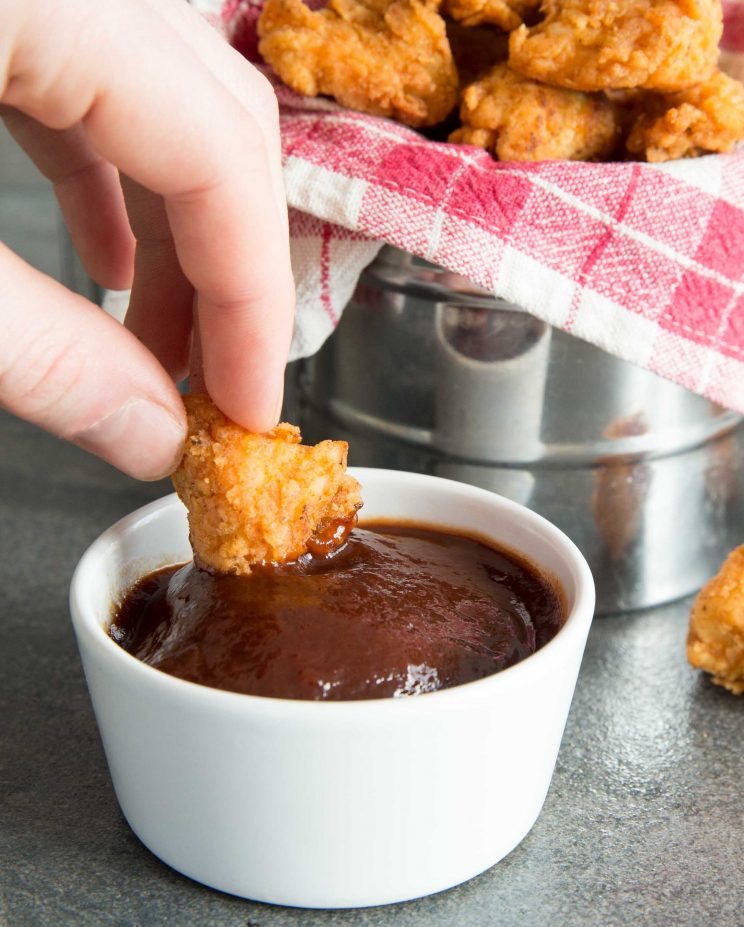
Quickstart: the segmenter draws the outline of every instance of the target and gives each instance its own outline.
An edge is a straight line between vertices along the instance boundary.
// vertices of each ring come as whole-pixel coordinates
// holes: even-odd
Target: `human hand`
[[[11,133],[53,184],[72,238],[87,272],[103,287],[133,290],[124,328],[91,303],[31,268],[0,242],[0,405],[93,452],[136,477],[153,480],[170,472],[178,461],[185,432],[184,408],[173,383],[188,372],[193,324],[200,342],[205,386],[224,414],[254,431],[267,431],[278,419],[294,303],[275,95],[263,76],[224,42],[183,0],[69,0],[63,5],[37,0],[0,0],[0,111]]]

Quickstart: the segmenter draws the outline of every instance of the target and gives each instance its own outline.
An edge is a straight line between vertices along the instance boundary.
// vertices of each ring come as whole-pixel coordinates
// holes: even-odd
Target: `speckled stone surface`
[[[89,542],[120,516],[169,490],[168,484],[139,485],[93,459],[0,412],[0,719],[0,924],[12,927],[64,925],[229,925],[233,927],[493,927],[521,925],[568,927],[744,925],[744,702],[709,684],[685,664],[684,646],[688,601],[642,613],[598,619],[593,627],[553,782],[543,812],[529,836],[510,856],[484,875],[446,893],[402,905],[354,911],[304,911],[259,905],[206,889],[168,869],[139,844],[118,811],[85,687],[67,609],[67,587],[75,563]]]

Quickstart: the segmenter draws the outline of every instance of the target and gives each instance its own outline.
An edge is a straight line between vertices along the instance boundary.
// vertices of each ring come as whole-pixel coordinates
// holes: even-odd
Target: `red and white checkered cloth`
[[[413,131],[391,121],[344,110],[325,100],[302,98],[278,84],[295,269],[298,286],[298,316],[293,356],[313,354],[334,328],[359,275],[385,241],[464,276],[549,323],[744,413],[744,147],[733,153],[655,165],[640,163],[593,164],[573,162],[499,163],[478,149],[428,141]],[[228,0],[221,10],[222,27],[232,43],[251,60],[257,61],[256,23],[262,0]],[[744,0],[726,0],[722,62],[728,71],[744,77]]]

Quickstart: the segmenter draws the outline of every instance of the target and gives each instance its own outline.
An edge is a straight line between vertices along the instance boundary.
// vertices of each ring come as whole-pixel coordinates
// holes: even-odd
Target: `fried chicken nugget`
[[[640,104],[644,111],[636,118],[626,142],[629,153],[644,156],[648,162],[660,162],[710,153],[732,151],[737,141],[744,139],[744,85],[716,69],[708,81],[673,95],[651,95]]]
[[[510,34],[510,66],[526,76],[560,86],[586,91],[640,87],[663,92],[675,92],[706,80],[716,65],[719,41],[722,33],[721,0],[544,0],[545,20],[531,29],[523,25]]]
[[[267,0],[259,19],[260,53],[289,87],[306,96],[329,95],[345,106],[372,114],[391,117],[413,127],[431,126],[444,120],[456,104],[457,75],[446,34],[444,21],[431,5],[419,0],[332,0],[326,9],[312,11],[300,0]]]
[[[730,553],[718,574],[705,585],[698,595],[692,607],[687,643],[687,657],[692,666],[711,673],[713,682],[736,694],[744,694],[744,544]]]
[[[486,23],[495,25],[506,31],[512,31],[524,23],[526,15],[535,10],[540,5],[540,0],[443,0],[443,12],[466,26],[473,26]]]
[[[523,161],[540,161],[554,159],[590,160],[608,155],[615,146],[620,129],[613,104],[604,97],[560,88],[549,87],[515,73],[504,63],[493,68],[486,76],[467,87],[463,93],[460,114],[463,126],[450,135],[449,142],[472,144],[493,151],[500,160]]]
[[[286,423],[265,434],[254,434],[227,419],[206,396],[194,395],[185,397],[189,428],[184,455],[173,480],[177,493],[188,509],[190,537],[196,563],[213,572],[248,574],[255,564],[297,560],[318,537],[321,546],[334,539],[341,544],[346,532],[335,528],[354,525],[357,510],[362,506],[358,481],[346,473],[347,443],[326,440],[313,447],[301,445],[299,429]]]

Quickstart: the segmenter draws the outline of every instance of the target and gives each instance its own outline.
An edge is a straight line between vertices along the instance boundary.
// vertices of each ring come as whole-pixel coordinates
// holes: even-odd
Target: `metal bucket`
[[[296,384],[299,419],[305,439],[342,438],[350,442],[350,463],[434,473],[485,487],[531,507],[563,529],[586,555],[597,582],[598,612],[643,608],[680,597],[697,589],[718,567],[725,554],[744,534],[739,416],[650,373],[557,330],[448,272],[388,247],[363,276],[335,334],[314,358],[300,362]]]

